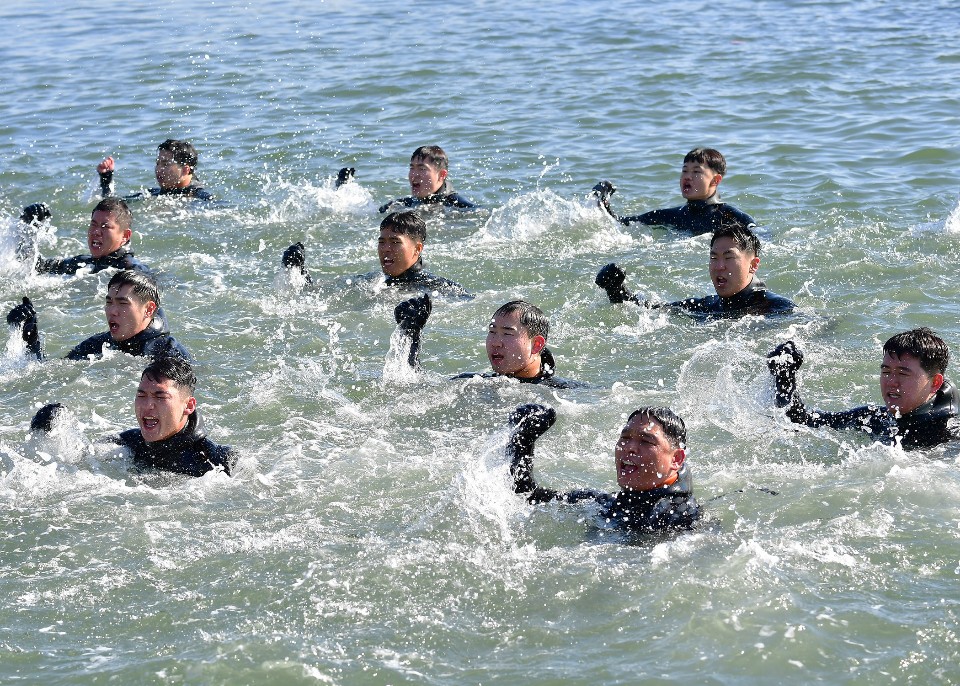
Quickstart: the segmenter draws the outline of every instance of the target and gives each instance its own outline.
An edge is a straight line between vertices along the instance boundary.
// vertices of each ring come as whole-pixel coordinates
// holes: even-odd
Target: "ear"
[[[448,174],[448,170],[444,169],[439,171],[438,177],[441,182],[443,182],[446,178]]]
[[[931,387],[933,392],[937,392],[942,386],[944,382],[944,375],[938,373],[933,376],[932,381],[932,385]]]
[[[760,263],[760,258],[755,256],[750,262],[749,271],[752,275],[754,273],[758,270]]]
[[[154,315],[158,308],[157,303],[153,301],[149,301],[146,305],[145,312],[145,316],[148,322]]]
[[[678,471],[682,468],[686,457],[685,452],[682,448],[677,448],[673,454],[672,467]]]
[[[713,178],[711,182],[711,186],[716,187],[718,186],[721,181],[723,177],[722,175],[718,174],[713,177]]]
[[[192,175],[193,171],[193,168],[189,165],[184,164],[186,165],[182,165],[182,176],[188,176]]]
[[[538,335],[533,337],[532,342],[532,354],[538,354],[542,352],[546,345],[546,340],[542,335]]]
[[[192,396],[187,399],[186,405],[184,409],[184,416],[190,415],[195,412],[196,408],[196,398]]]
[[[124,244],[129,243],[130,240],[132,236],[132,229],[129,228],[124,230],[122,234],[123,238],[123,242]]]
[[[424,245],[422,242],[418,241],[415,245],[415,250],[417,257],[421,254],[424,247]]]

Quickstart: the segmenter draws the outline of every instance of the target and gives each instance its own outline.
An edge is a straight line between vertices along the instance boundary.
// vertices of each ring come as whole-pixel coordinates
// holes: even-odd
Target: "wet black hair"
[[[447,170],[449,166],[448,156],[441,147],[432,145],[418,147],[411,156],[411,163],[419,158],[441,170]]]
[[[164,150],[171,153],[174,161],[180,165],[187,165],[191,167],[191,170],[195,169],[198,163],[198,153],[192,144],[187,141],[174,139],[167,139],[158,146],[158,150]]]
[[[122,198],[112,196],[101,199],[91,212],[91,216],[98,211],[109,213],[123,230],[131,229],[132,225],[132,213],[128,205]]]
[[[639,408],[632,412],[627,421],[628,425],[636,416],[645,415],[659,423],[663,430],[664,434],[675,448],[684,449],[686,445],[686,429],[685,424],[681,417],[667,407],[648,406]]]
[[[759,257],[761,250],[761,242],[754,232],[731,214],[721,214],[721,226],[714,231],[710,243],[711,249],[717,240],[724,237],[731,238],[736,246],[742,251]]]
[[[530,337],[541,336],[546,340],[549,332],[549,321],[542,311],[534,305],[522,299],[518,299],[506,303],[496,310],[491,319],[493,319],[500,315],[506,315],[515,312],[519,312],[519,326],[524,329]]]
[[[903,355],[907,354],[917,358],[921,367],[928,375],[941,374],[945,373],[949,360],[949,351],[947,345],[937,334],[927,327],[921,327],[894,335],[884,343],[883,352],[899,358]]]
[[[108,289],[114,286],[133,285],[132,293],[141,305],[151,301],[160,307],[160,294],[159,287],[155,279],[144,271],[127,269],[119,271],[113,275],[108,284]]]
[[[417,240],[421,243],[425,243],[427,238],[426,224],[422,218],[413,210],[406,210],[389,214],[381,221],[380,230],[388,229],[398,234],[407,235]]]
[[[197,384],[197,378],[189,361],[178,355],[162,355],[157,357],[144,369],[142,376],[147,378],[157,383],[162,383],[166,380],[170,380],[179,388],[187,388],[192,396]]]
[[[716,173],[722,176],[726,173],[726,161],[723,155],[715,149],[709,148],[695,148],[686,154],[683,160],[684,163],[692,162],[704,165]]]

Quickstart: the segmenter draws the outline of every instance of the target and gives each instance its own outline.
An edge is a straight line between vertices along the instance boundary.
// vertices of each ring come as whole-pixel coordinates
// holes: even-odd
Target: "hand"
[[[591,194],[597,196],[600,202],[607,202],[610,196],[616,191],[616,187],[612,183],[607,180],[602,180],[593,187]]]
[[[43,202],[31,204],[23,208],[20,218],[21,221],[28,224],[38,224],[52,217],[52,214],[48,206]]]
[[[767,355],[768,361],[768,366],[772,374],[779,376],[784,375],[789,376],[793,376],[802,365],[804,360],[804,355],[796,346],[792,339],[780,344],[772,351]]]
[[[112,157],[108,156],[97,166],[97,170],[98,174],[103,175],[114,172],[115,166],[115,162]]]
[[[531,448],[537,439],[541,436],[556,422],[556,412],[553,408],[538,404],[524,404],[519,406],[510,414],[509,421],[510,425],[514,427],[512,442],[519,447]]]
[[[337,188],[353,180],[357,169],[345,167],[339,170],[335,186]]]
[[[284,267],[291,268],[296,267],[302,270],[305,265],[305,250],[302,242],[297,242],[286,249],[283,254],[282,259],[282,263]]]
[[[615,263],[611,263],[604,266],[598,273],[595,279],[595,283],[600,287],[609,292],[619,290],[623,286],[626,275],[624,271]]]
[[[15,306],[7,315],[6,319],[8,324],[13,325],[22,325],[22,338],[31,350],[35,351],[39,349],[39,338],[37,314],[31,302],[28,297],[23,297],[22,304]]]
[[[432,303],[428,292],[423,295],[406,300],[397,305],[394,312],[395,320],[402,330],[408,333],[416,333],[422,330],[425,325],[432,310]]]
[[[44,406],[35,414],[31,421],[30,430],[35,432],[40,431],[48,432],[52,431],[54,422],[64,413],[68,411],[65,405],[58,403],[52,403]]]

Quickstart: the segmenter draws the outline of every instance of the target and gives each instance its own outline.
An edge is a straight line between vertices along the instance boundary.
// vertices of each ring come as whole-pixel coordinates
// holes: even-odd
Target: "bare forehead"
[[[915,371],[922,371],[919,358],[909,353],[903,353],[899,355],[895,355],[885,351],[881,366],[886,367],[902,369],[909,369]]]
[[[717,239],[711,247],[710,250],[711,254],[722,254],[729,253],[742,254],[743,252],[732,237],[724,236]]]
[[[142,375],[138,389],[138,391],[149,393],[167,392],[172,393],[176,391],[177,387],[173,380],[161,377],[161,381],[157,381],[146,375]]]
[[[510,312],[497,314],[490,319],[490,328],[510,329],[515,330],[521,330],[520,321],[520,312],[515,310]]]
[[[124,298],[129,299],[131,296],[135,285],[128,283],[121,284],[115,284],[108,287],[107,297],[118,298]]]
[[[112,212],[105,210],[97,210],[92,213],[91,218],[92,222],[100,225],[117,224],[116,219]]]
[[[663,428],[659,422],[648,414],[638,414],[631,419],[624,425],[621,434],[647,434],[660,436],[664,435]]]

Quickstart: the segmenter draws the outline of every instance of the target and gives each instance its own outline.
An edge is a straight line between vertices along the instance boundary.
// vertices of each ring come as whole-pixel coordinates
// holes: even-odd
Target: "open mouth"
[[[159,427],[159,420],[157,417],[149,416],[145,416],[140,419],[141,428],[145,431],[153,431]]]

